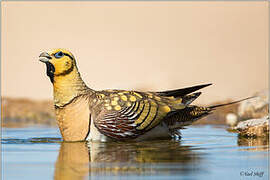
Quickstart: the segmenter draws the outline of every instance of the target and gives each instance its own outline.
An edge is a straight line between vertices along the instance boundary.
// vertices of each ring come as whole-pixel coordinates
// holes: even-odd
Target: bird
[[[132,90],[118,90],[114,89],[102,90],[97,91],[88,87],[82,79],[78,69],[74,55],[66,49],[59,48],[46,52],[42,52],[39,57],[40,61],[46,64],[46,72],[53,86],[53,90],[55,113],[57,123],[64,141],[99,141],[103,142],[112,141],[140,141],[156,139],[165,139],[175,137],[182,138],[179,130],[199,119],[208,115],[217,107],[239,102],[237,101],[230,103],[207,107],[192,105],[190,104],[202,94],[196,91],[211,85],[211,83],[193,86],[179,89],[156,92],[143,92]]]

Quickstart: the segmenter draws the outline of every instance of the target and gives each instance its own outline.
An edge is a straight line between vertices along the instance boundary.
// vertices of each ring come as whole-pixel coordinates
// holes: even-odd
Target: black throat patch
[[[54,65],[49,62],[46,62],[47,72],[47,76],[49,76],[51,82],[53,83],[54,81],[54,77],[55,67],[53,66]]]

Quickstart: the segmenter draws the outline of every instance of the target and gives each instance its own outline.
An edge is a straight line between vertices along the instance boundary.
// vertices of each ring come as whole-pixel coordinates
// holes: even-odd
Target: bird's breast
[[[90,130],[90,113],[88,100],[84,98],[78,98],[69,104],[68,104],[62,108],[56,108],[56,119],[61,133],[64,140],[67,141],[80,141],[85,140]]]

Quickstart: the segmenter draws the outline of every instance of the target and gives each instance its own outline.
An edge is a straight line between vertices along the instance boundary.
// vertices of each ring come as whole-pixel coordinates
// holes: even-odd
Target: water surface
[[[238,138],[237,134],[228,132],[222,127],[219,128],[210,126],[191,126],[182,131],[182,140],[171,140],[125,143],[114,142],[106,143],[79,142],[73,143],[64,143],[57,128],[34,127],[30,128],[3,128],[2,139],[2,148],[3,152],[2,157],[3,171],[2,175],[3,179],[23,179],[27,180],[58,179],[66,180],[89,179],[156,179],[234,179],[268,179],[268,161],[269,155],[268,150],[269,144],[267,139],[242,139]]]

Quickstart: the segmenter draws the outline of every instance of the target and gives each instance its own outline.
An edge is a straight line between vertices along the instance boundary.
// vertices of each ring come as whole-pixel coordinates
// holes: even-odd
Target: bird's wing
[[[164,91],[160,92],[155,92],[159,95],[162,96],[166,96],[181,97],[185,96],[189,94],[205,87],[212,85],[213,84],[202,84],[204,85],[199,85],[185,88],[173,90]]]
[[[95,106],[95,110],[99,112],[95,114],[94,123],[97,129],[103,134],[109,137],[119,140],[135,138],[144,133],[157,126],[168,113],[173,111],[177,109],[181,109],[185,108],[185,105],[181,103],[182,99],[178,99],[163,97],[156,96],[156,94],[148,93],[144,93],[132,91],[107,92],[103,91],[103,93],[106,96],[101,97],[99,105]]]

